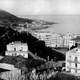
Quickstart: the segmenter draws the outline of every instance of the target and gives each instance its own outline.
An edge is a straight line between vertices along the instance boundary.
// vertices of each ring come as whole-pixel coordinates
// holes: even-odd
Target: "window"
[[[16,51],[16,48],[14,48],[14,51]]]
[[[80,62],[80,55],[78,58],[78,62]]]
[[[75,57],[73,56],[71,56],[71,60],[74,61]]]
[[[76,70],[78,71],[76,72],[80,74],[80,70]]]
[[[77,68],[80,69],[80,64],[77,64]]]
[[[25,57],[25,54],[23,54],[23,57]]]
[[[69,56],[69,60],[71,60],[71,56]]]
[[[75,63],[75,67],[77,68],[77,63]]]
[[[75,68],[75,63],[71,63],[71,67],[74,68]]]
[[[70,72],[75,73],[75,70],[73,69],[70,70],[72,71]]]
[[[75,57],[75,62],[77,63],[78,60],[77,59],[79,58]]]
[[[66,66],[70,66],[70,63],[68,62],[67,61]]]
[[[20,51],[23,51],[23,47],[21,47]]]
[[[13,54],[16,56],[17,56],[17,53]]]
[[[14,56],[13,52],[12,55],[13,56]]]

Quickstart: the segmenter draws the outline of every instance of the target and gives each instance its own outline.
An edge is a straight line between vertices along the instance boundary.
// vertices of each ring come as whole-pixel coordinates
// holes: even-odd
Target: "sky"
[[[80,15],[80,0],[0,0],[0,9],[2,9],[10,12],[16,15]]]
[[[50,27],[50,31],[62,32],[60,33],[65,32],[63,33],[71,31],[72,32],[79,33],[80,29],[80,16],[72,16],[72,17],[68,15],[80,15],[80,0],[0,0],[0,9],[5,10],[17,16],[23,17],[25,14],[25,16],[27,15],[66,15],[66,17],[63,16],[59,17],[57,16],[56,18],[56,16],[52,18],[52,16],[50,18],[47,16],[49,18],[45,18],[45,20],[52,19],[53,22],[57,22],[60,24],[57,24],[53,25],[53,29],[51,28]]]

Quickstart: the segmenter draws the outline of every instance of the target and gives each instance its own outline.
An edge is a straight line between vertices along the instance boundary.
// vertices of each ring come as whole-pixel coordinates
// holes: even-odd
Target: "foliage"
[[[4,58],[0,60],[1,63],[5,63],[12,64],[16,67],[21,69],[22,67],[31,68],[39,66],[44,63],[43,61],[39,60],[31,59],[27,59],[21,56],[5,56]]]
[[[57,73],[54,80],[80,80],[79,78],[75,76],[62,73]]]

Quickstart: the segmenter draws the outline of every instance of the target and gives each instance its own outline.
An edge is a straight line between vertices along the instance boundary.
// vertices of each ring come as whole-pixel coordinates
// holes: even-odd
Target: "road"
[[[59,49],[55,49],[53,48],[51,49],[55,51],[63,54],[66,55],[66,52],[69,50],[64,48],[63,50],[63,48]]]

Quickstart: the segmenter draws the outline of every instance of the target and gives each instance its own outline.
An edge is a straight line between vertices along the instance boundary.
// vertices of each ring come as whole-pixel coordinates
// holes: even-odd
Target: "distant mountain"
[[[0,10],[0,23],[5,23],[3,24],[8,23],[17,23],[24,22],[22,23],[26,22],[31,23],[32,21],[33,20],[21,18],[14,15],[6,11],[2,10]]]
[[[34,20],[36,19],[32,20],[34,19],[25,18],[21,18],[14,15],[6,11],[2,10],[0,10],[0,27],[6,26],[10,26],[11,22],[13,24],[17,23],[15,24],[23,23],[23,25],[26,21],[27,24],[31,24],[32,25],[28,27],[32,30],[38,30],[45,29],[51,27],[48,25],[56,24],[56,23],[44,21],[45,20]]]
[[[3,19],[3,20],[6,19],[19,19],[17,17],[12,14],[9,13],[9,12],[2,10],[0,10],[0,20]]]
[[[15,21],[20,22],[24,22],[33,23],[31,22],[38,24],[45,25],[49,25],[56,24],[56,23],[44,21],[45,20],[35,20],[27,18],[21,18],[14,15],[6,11],[2,10],[0,10],[0,22],[4,21],[5,23],[6,21],[9,22],[7,21],[12,22],[17,22]]]

